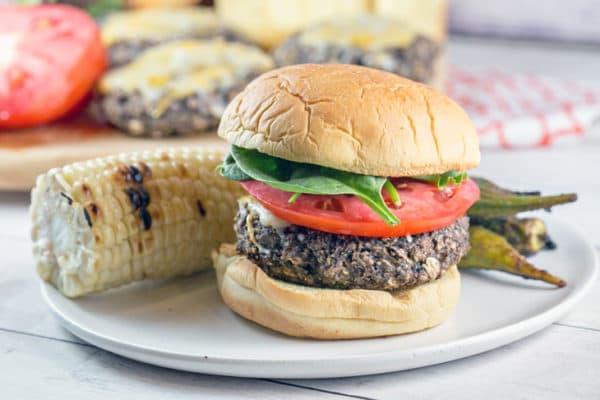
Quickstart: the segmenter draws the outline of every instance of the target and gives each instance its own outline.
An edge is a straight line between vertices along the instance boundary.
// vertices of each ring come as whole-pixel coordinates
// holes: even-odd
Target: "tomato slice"
[[[265,207],[278,217],[293,224],[332,233],[374,237],[396,237],[427,232],[442,228],[452,223],[462,216],[479,199],[479,188],[471,179],[464,181],[459,185],[450,185],[441,190],[431,183],[402,178],[391,180],[398,190],[402,203],[401,207],[392,206],[385,193],[384,197],[390,208],[401,221],[397,226],[389,226],[369,207],[354,195],[300,195],[293,204],[288,203],[291,193],[278,190],[258,181],[243,181],[242,186]]]
[[[0,127],[21,127],[50,121],[65,115],[85,97],[106,67],[107,61],[106,52],[101,41],[100,32],[94,20],[83,11],[72,6],[57,4],[44,4],[33,6],[0,5]]]

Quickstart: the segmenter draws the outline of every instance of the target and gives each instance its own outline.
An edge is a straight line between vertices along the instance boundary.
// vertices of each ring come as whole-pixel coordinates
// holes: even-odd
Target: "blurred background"
[[[550,149],[600,142],[595,123],[600,115],[600,3],[595,0],[508,0],[490,3],[475,0],[98,0],[98,1],[63,1],[84,10],[93,18],[102,39],[98,44],[109,58],[86,83],[88,88],[50,117],[33,117],[19,123],[1,122],[11,112],[0,109],[0,189],[29,189],[35,176],[48,168],[83,159],[119,152],[167,145],[194,145],[210,139],[228,100],[258,74],[281,65],[315,62],[353,63],[379,68],[434,86],[444,91],[468,112],[478,130],[484,151]],[[10,35],[0,26],[0,46],[10,46]],[[73,71],[91,68],[91,60],[74,62]],[[0,1],[0,4],[39,4],[40,0]],[[10,61],[7,50],[0,68]],[[36,162],[31,163],[27,149]]]
[[[600,4],[594,0],[572,0],[567,3],[560,0],[547,0],[542,3],[532,0],[508,0],[491,4],[475,0],[333,0],[319,1],[284,0],[280,1],[260,0],[233,1],[229,0],[112,0],[50,1],[28,0],[0,0],[0,4],[18,4],[63,3],[83,7],[97,17],[118,9],[129,8],[204,6],[214,7],[215,3],[223,12],[228,13],[231,6],[241,11],[233,12],[233,19],[249,15],[241,10],[269,11],[296,16],[289,20],[279,21],[277,25],[287,25],[286,30],[291,32],[320,19],[342,15],[372,12],[387,16],[396,16],[422,26],[425,32],[437,34],[445,30],[447,25],[451,33],[482,36],[537,39],[586,43],[600,43]]]

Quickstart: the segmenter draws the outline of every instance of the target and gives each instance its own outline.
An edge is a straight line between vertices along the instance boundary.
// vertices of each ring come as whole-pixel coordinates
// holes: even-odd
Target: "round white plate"
[[[365,340],[321,341],[291,338],[270,331],[237,316],[221,302],[215,286],[214,274],[209,272],[190,278],[158,283],[146,282],[76,300],[68,300],[47,284],[42,285],[43,295],[56,316],[67,329],[84,340],[106,350],[137,360],[166,367],[204,373],[246,377],[299,378],[319,378],[353,376],[396,371],[436,364],[484,352],[532,334],[560,318],[575,305],[592,285],[598,272],[594,249],[571,226],[546,215],[549,231],[558,245],[558,250],[543,252],[532,259],[535,264],[567,280],[568,285],[562,289],[497,272],[463,272],[462,277],[463,288],[459,307],[448,320],[434,329],[409,335]]]

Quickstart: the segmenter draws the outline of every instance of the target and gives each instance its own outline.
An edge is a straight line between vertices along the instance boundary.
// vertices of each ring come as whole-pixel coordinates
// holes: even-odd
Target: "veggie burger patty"
[[[237,251],[252,261],[271,277],[294,283],[315,287],[342,289],[367,289],[391,291],[410,288],[439,278],[451,265],[455,265],[469,251],[468,218],[464,216],[446,227],[427,233],[389,238],[375,238],[333,234],[286,223],[278,219],[251,197],[244,197],[240,202],[240,208],[235,218],[234,228],[237,235]]]

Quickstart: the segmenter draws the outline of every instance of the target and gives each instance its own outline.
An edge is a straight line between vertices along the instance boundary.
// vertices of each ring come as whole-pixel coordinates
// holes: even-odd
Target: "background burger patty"
[[[221,28],[217,31],[209,32],[203,35],[181,35],[172,37],[165,39],[156,40],[144,38],[134,39],[128,39],[119,41],[108,47],[109,68],[114,68],[128,63],[135,59],[140,53],[149,48],[155,46],[168,42],[184,39],[201,39],[222,38],[226,41],[232,41],[241,42],[247,44],[253,44],[251,41],[230,30]]]
[[[302,44],[298,36],[293,36],[276,49],[273,54],[276,63],[281,66],[286,65],[306,63],[336,63],[360,65],[385,70],[419,82],[428,83],[432,81],[434,74],[434,64],[441,50],[439,45],[427,37],[419,35],[406,47],[396,47],[373,51],[351,46],[345,46],[324,42],[321,46]]]
[[[138,91],[134,92],[114,91],[96,97],[90,107],[90,113],[94,119],[100,122],[108,122],[135,136],[146,136],[161,137],[175,135],[193,135],[217,126],[221,115],[227,104],[255,75],[252,75],[231,86],[217,88],[213,91],[193,94],[179,99],[174,99],[161,112],[157,113],[149,106],[146,98]]]
[[[235,221],[235,230],[238,238],[237,251],[246,256],[272,277],[294,283],[310,286],[343,289],[351,289],[358,288],[390,291],[410,288],[437,279],[448,267],[457,263],[469,251],[468,218],[463,217],[445,228],[424,234],[393,238],[374,238],[332,234],[294,225],[278,229],[262,225],[257,214],[243,204],[237,214]]]

